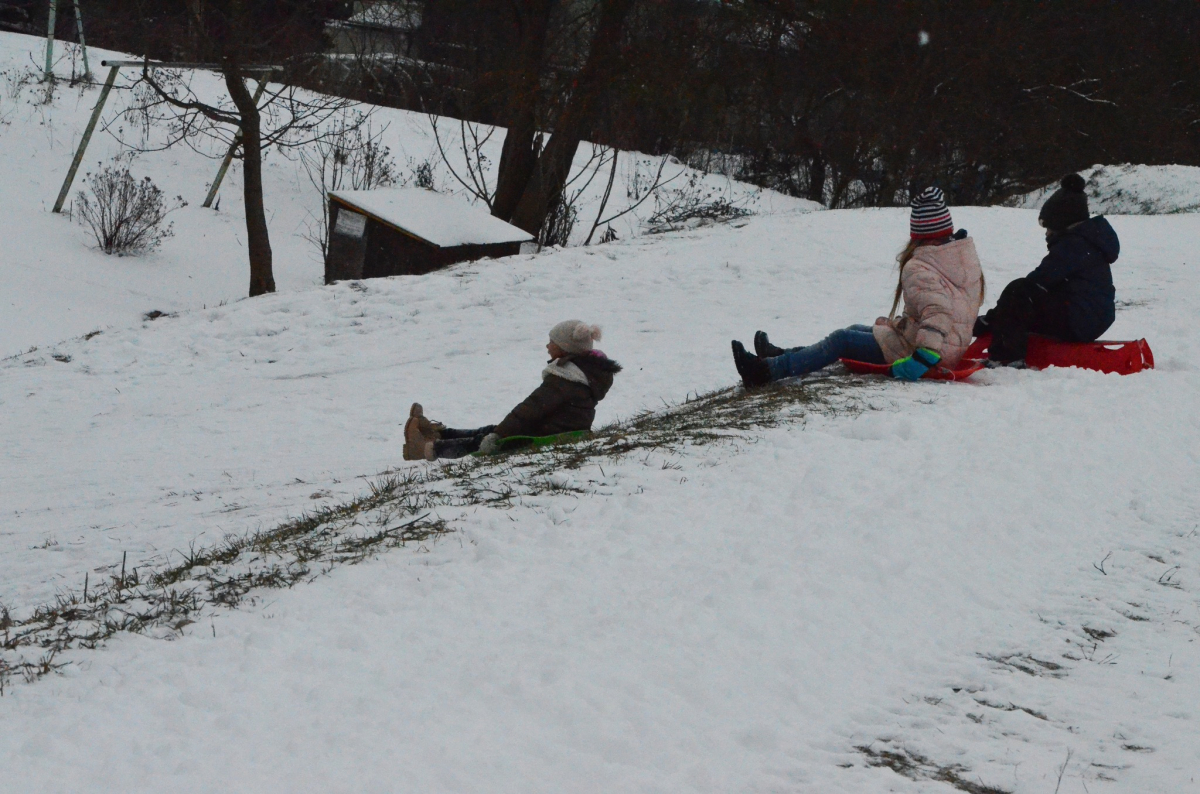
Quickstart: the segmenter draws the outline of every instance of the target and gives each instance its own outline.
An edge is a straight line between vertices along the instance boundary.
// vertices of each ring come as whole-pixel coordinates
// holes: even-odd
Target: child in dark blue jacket
[[[1097,340],[1115,321],[1115,293],[1110,265],[1118,258],[1120,247],[1118,236],[1103,216],[1090,217],[1082,176],[1071,174],[1061,180],[1061,186],[1046,202],[1039,213],[1039,221],[1046,230],[1048,253],[1031,273],[1010,283],[1001,294],[995,307],[976,321],[974,335],[993,334],[988,356],[998,363],[1011,363],[1025,359],[1028,334],[1035,333],[1066,341],[1087,342]]]

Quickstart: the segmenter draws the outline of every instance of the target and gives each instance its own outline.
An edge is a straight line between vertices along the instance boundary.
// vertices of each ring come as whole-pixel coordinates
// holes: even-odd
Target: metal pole
[[[120,67],[112,66],[89,121],[56,201],[53,212],[57,213],[61,211],[72,185],[74,179],[110,92],[114,84]]]
[[[46,48],[45,55],[44,81],[50,81],[52,78],[52,69],[54,42],[56,23],[56,13],[58,0],[50,0],[48,19],[48,27]]]
[[[102,60],[101,65],[106,67],[115,66],[155,69],[201,70],[222,71],[223,65],[219,63],[178,62],[167,62],[143,60]],[[271,72],[282,71],[284,67],[276,65],[250,65],[238,67],[240,71],[247,74],[257,74]]]
[[[82,54],[84,69],[84,79],[91,79],[91,74],[88,59],[80,4],[80,0],[75,0],[74,4],[79,44]]]
[[[236,149],[242,140],[240,130],[236,135],[227,152],[219,169],[218,173],[211,186],[202,207],[210,208],[214,201],[233,158]],[[267,80],[265,74],[259,81],[253,99],[256,105],[265,90]]]

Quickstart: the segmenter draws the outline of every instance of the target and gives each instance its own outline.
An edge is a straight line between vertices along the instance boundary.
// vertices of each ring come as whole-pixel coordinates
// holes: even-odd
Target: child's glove
[[[478,451],[483,455],[494,455],[499,449],[501,438],[495,433],[490,433],[483,438]]]
[[[941,359],[940,354],[928,348],[921,347],[916,349],[911,356],[896,360],[891,367],[891,373],[893,377],[911,381],[919,380],[930,368],[937,366]]]

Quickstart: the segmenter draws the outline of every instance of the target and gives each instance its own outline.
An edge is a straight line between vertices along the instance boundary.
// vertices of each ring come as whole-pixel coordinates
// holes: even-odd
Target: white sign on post
[[[367,218],[366,216],[343,208],[339,208],[337,219],[334,230],[338,234],[356,238],[361,238],[365,233]]]

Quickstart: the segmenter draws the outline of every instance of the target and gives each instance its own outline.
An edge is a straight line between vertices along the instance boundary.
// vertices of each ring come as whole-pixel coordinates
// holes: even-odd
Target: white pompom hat
[[[567,320],[557,324],[549,331],[549,339],[565,352],[570,353],[583,353],[593,349],[595,341],[600,341],[602,334],[600,327],[595,325],[588,325],[578,320]]]

